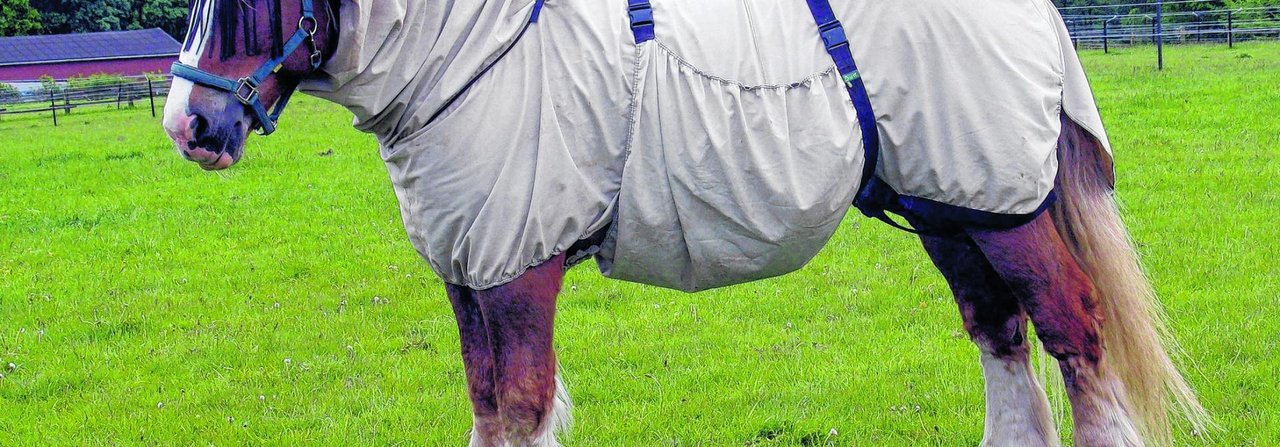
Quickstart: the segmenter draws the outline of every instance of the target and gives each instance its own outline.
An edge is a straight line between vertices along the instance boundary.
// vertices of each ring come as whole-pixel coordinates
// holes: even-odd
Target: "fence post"
[[[1163,16],[1163,0],[1157,0],[1157,8],[1155,22],[1156,31],[1155,34],[1155,39],[1158,56],[1158,70],[1163,70],[1164,61],[1163,54],[1163,26],[1162,22]]]
[[[1103,29],[1103,37],[1102,35],[1104,50],[1104,54],[1109,54],[1109,40],[1108,36],[1109,32],[1109,25],[1110,19],[1104,20]]]
[[[1198,12],[1193,13],[1194,21],[1194,25],[1195,39],[1197,43],[1203,42],[1203,35],[1202,31],[1200,13]]]
[[[147,76],[148,90],[151,112],[153,118],[156,117],[154,94],[153,82],[150,76]]]
[[[69,114],[71,110],[69,99],[69,88],[63,90],[64,102],[64,114]]]
[[[1227,12],[1227,33],[1229,48],[1234,48],[1233,18],[1233,11],[1229,10]]]
[[[56,99],[52,90],[50,90],[49,94],[51,106],[50,104],[50,110],[52,113],[53,119],[53,123],[56,128],[57,124],[57,112]]]

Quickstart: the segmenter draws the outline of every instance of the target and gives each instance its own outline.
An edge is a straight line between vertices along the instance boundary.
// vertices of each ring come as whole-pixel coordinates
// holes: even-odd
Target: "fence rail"
[[[1111,14],[1086,14],[1072,13],[1064,14],[1063,18],[1077,47],[1109,50],[1114,45],[1141,45],[1161,43],[1224,43],[1231,46],[1238,42],[1259,39],[1280,39],[1280,6],[1247,8],[1175,12],[1159,14],[1152,12],[1131,12]],[[1097,10],[1103,7],[1090,7]]]
[[[1059,8],[1076,48],[1102,49],[1105,53],[1117,46],[1154,45],[1157,67],[1162,69],[1164,61],[1164,45],[1169,44],[1206,43],[1225,44],[1232,48],[1237,42],[1265,39],[1280,39],[1280,6],[1245,7],[1226,9],[1219,3],[1202,0],[1157,1],[1143,3],[1079,6]],[[1166,6],[1176,6],[1189,11],[1165,11]]]
[[[59,115],[70,115],[74,109],[92,106],[114,105],[118,109],[124,107],[135,107],[144,100],[151,110],[152,116],[156,116],[156,98],[166,96],[172,82],[172,76],[139,76],[121,78],[114,83],[85,86],[74,86],[65,81],[52,85],[46,85],[37,90],[18,93],[11,92],[0,96],[0,119],[8,115],[36,113],[49,113],[56,127]]]

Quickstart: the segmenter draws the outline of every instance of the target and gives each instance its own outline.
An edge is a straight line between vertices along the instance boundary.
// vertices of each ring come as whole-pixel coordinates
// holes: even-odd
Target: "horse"
[[[1077,446],[1169,445],[1177,418],[1203,430],[1209,418],[1167,352],[1171,349],[1162,311],[1117,209],[1111,153],[1088,87],[1055,8],[1041,0],[885,2],[842,0],[773,1],[513,0],[446,2],[327,0],[195,0],[162,124],[180,155],[207,170],[226,169],[241,160],[249,133],[270,134],[295,90],[340,103],[355,114],[355,128],[377,135],[411,241],[443,281],[456,319],[474,421],[470,446],[552,446],[569,421],[570,404],[552,344],[556,300],[568,267],[593,256],[609,276],[693,291],[783,274],[806,263],[852,207],[918,234],[923,248],[951,288],[967,333],[979,350],[987,400],[983,446],[1060,446],[1044,389],[1032,368],[1028,324],[1064,376]],[[982,20],[1001,20],[1021,34],[1002,39]],[[933,166],[901,165],[926,155],[942,160]],[[936,142],[959,135],[979,135],[950,147]],[[964,71],[945,64],[976,60]],[[1019,76],[988,80],[1007,71]]]

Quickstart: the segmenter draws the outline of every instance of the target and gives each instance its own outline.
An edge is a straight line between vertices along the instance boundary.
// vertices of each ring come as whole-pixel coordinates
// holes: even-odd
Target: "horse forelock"
[[[272,42],[271,57],[278,57],[282,55],[283,51],[283,37],[281,0],[271,0],[269,8],[270,8]]]
[[[214,0],[191,0],[190,4],[191,10],[189,23],[180,58],[182,62],[196,67],[211,38],[214,19],[213,13]]]
[[[220,60],[227,60],[239,54],[254,56],[262,53],[259,42],[260,29],[259,8],[266,7],[269,18],[268,24],[271,40],[271,57],[281,56],[283,49],[282,9],[280,0],[190,0],[190,21],[182,48],[183,62],[193,65],[202,57],[213,58],[213,53],[206,53],[211,42],[217,37],[218,45],[218,56]],[[243,42],[242,49],[237,42]]]

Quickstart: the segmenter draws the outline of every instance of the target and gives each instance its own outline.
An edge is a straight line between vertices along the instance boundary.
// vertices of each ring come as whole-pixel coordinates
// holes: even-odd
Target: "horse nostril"
[[[200,139],[205,135],[209,128],[208,122],[202,115],[194,114],[190,122],[190,127],[192,131],[193,139]]]

